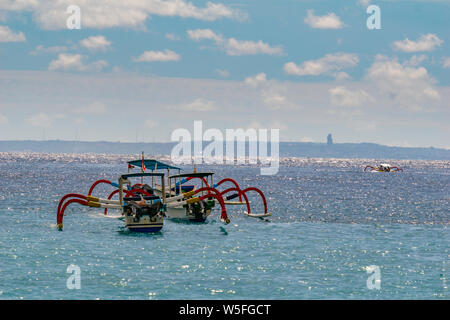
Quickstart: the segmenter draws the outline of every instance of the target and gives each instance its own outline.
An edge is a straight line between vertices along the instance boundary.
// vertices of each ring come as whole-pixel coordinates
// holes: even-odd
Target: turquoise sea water
[[[56,207],[61,196],[70,192],[86,193],[94,180],[104,178],[115,181],[118,175],[126,171],[126,156],[71,155],[11,153],[0,153],[0,299],[299,299],[449,299],[449,239],[450,161],[391,161],[392,165],[403,166],[404,173],[363,173],[364,164],[375,164],[380,160],[283,159],[278,175],[260,177],[259,168],[247,166],[198,166],[199,170],[215,171],[215,181],[228,176],[236,179],[242,187],[257,186],[265,192],[273,217],[267,222],[242,216],[240,207],[230,207],[231,224],[225,226],[218,220],[218,209],[204,224],[189,224],[166,221],[162,232],[156,235],[134,234],[123,230],[123,221],[103,216],[102,210],[73,205],[67,210],[62,233],[56,230]],[[68,265],[80,267],[81,288],[69,290],[66,285]],[[367,267],[375,265],[380,269],[380,289],[369,289]],[[107,196],[113,189],[107,185],[96,188],[96,196]],[[262,205],[257,197],[252,197],[252,211],[261,213]]]

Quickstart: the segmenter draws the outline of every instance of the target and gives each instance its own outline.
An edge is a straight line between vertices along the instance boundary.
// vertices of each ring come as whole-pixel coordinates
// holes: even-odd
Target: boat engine
[[[201,202],[195,203],[188,205],[190,206],[189,211],[194,215],[195,219],[202,219],[203,217],[203,212],[204,204],[202,200]]]
[[[155,216],[160,212],[162,207],[162,203],[159,201],[152,204],[146,204],[142,205],[137,203],[133,201],[128,203],[128,204],[124,206],[126,214],[133,217],[134,222],[139,222],[140,218],[145,215],[149,216],[151,221],[157,220],[155,218]]]

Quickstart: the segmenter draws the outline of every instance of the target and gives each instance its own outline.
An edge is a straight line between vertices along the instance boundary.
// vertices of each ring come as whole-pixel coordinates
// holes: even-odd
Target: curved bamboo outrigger
[[[124,217],[125,225],[130,231],[143,232],[156,232],[162,229],[163,225],[163,219],[165,207],[163,206],[165,197],[160,198],[142,189],[132,188],[129,178],[140,177],[159,177],[164,187],[164,173],[134,173],[119,176],[118,189],[115,190],[105,199],[92,196],[92,192],[98,184],[103,183],[115,185],[108,180],[101,179],[96,181],[90,188],[87,196],[76,193],[70,193],[62,197],[59,202],[57,210],[57,226],[59,230],[63,230],[63,219],[66,208],[73,203],[96,208],[105,208],[105,216],[108,209],[117,209],[121,210]],[[119,192],[119,200],[112,200],[111,197]]]
[[[191,181],[194,179],[200,179],[201,183],[201,188],[210,186],[217,189],[220,186],[227,182],[232,183],[235,188],[229,188],[221,192],[225,205],[244,205],[247,207],[247,211],[242,212],[249,217],[260,218],[272,216],[268,211],[267,202],[263,192],[260,189],[253,187],[248,188],[244,191],[234,179],[226,177],[215,184],[213,182],[213,172],[196,172],[195,167],[193,173],[180,173],[181,169],[158,161],[153,159],[147,159],[143,162],[138,160],[128,162],[128,168],[132,169],[135,167],[142,169],[142,167],[149,169],[153,172],[157,170],[161,170],[166,169],[168,176],[168,182],[165,190],[168,195],[168,199],[184,193],[190,194],[188,193],[196,188],[192,185],[186,185],[186,182]],[[257,192],[261,197],[264,207],[264,213],[254,213],[251,211],[250,202],[246,194],[249,191]],[[167,212],[168,217],[175,217],[180,218],[183,214],[183,209],[178,207],[179,210],[176,214],[176,210],[169,210],[172,212]],[[159,194],[163,192],[160,186],[155,186],[155,192]],[[178,170],[178,175],[170,175],[170,170]],[[205,212],[204,218],[205,220],[208,214]],[[199,221],[197,214],[197,218],[191,220]],[[240,201],[231,201],[236,198]],[[233,190],[235,193],[229,195]]]

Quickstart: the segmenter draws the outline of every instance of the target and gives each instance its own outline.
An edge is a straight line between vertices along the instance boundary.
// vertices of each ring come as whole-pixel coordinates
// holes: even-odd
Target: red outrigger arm
[[[90,195],[86,196],[81,194],[73,193],[69,193],[61,198],[58,205],[57,214],[57,227],[61,230],[63,226],[63,218],[65,210],[69,204],[73,203],[77,203],[85,206],[89,206],[89,199]],[[138,194],[142,194],[148,196],[153,196],[144,190],[140,189],[133,189],[131,190],[124,190],[125,196],[135,196]],[[119,189],[116,189],[109,195],[108,200],[112,198],[113,195],[119,192]],[[103,183],[107,183],[107,182],[99,180],[96,184]],[[107,213],[107,208],[105,208],[105,216]],[[73,198],[66,201],[64,201],[69,198]],[[92,186],[90,192],[93,190]]]
[[[238,184],[234,179],[228,178],[224,178],[216,184],[215,185],[214,187],[218,187],[219,186],[225,182],[228,182],[226,181],[233,183],[236,189],[241,190],[239,185]],[[242,199],[241,192],[239,192],[239,201],[242,202]]]
[[[220,193],[222,196],[227,193],[232,191],[236,191],[239,197],[239,201],[242,202],[242,198],[243,196],[247,207],[248,213],[251,213],[250,203],[246,194],[246,192],[250,191],[254,191],[258,193],[261,197],[264,205],[264,214],[267,214],[268,209],[267,208],[267,202],[265,197],[263,193],[260,189],[254,187],[250,187],[244,190],[242,190],[238,184],[234,179],[230,178],[225,178],[220,181],[216,184],[214,184],[214,187],[209,189],[207,188],[209,187],[207,183],[204,178],[196,177],[188,177],[187,180],[188,181],[194,178],[198,178],[202,179],[208,187],[196,190],[198,192],[199,190],[204,191],[211,191],[216,190],[217,187],[226,182],[230,182],[234,184],[235,188],[231,188],[227,189]]]
[[[394,167],[391,167],[391,170],[395,169],[397,169],[393,171],[403,171],[403,169],[396,166],[392,166]]]
[[[89,190],[88,195],[91,196],[94,189],[98,184],[103,183],[111,185],[111,181],[103,179],[100,179],[93,183]]]
[[[372,166],[369,166],[369,165],[365,167],[364,170],[365,171],[368,169],[366,168],[370,168],[372,170],[376,170],[376,168]]]
[[[60,230],[62,230],[63,224],[63,220],[64,212],[67,206],[72,203],[78,203],[83,205],[88,206],[88,201],[81,199],[77,198],[73,198],[73,199],[68,200],[57,213],[57,225]],[[60,201],[60,205],[62,202],[63,201]]]
[[[250,213],[250,203],[246,194],[239,188],[230,188],[221,192],[221,194],[222,196],[230,192],[234,191],[238,192],[240,200],[241,199],[242,199],[242,195],[244,197],[246,204],[248,212]],[[242,200],[239,201],[243,202],[242,201]]]
[[[223,178],[219,183],[215,184],[216,187],[227,181],[233,183],[235,186],[235,188],[230,188],[226,190],[223,191],[222,194],[223,195],[231,191],[237,191],[239,195],[240,202],[242,202],[242,197],[243,195],[246,202],[248,213],[251,213],[250,205],[247,197],[246,194],[248,191],[254,191],[258,193],[261,197],[263,201],[264,207],[264,212],[266,215],[268,210],[267,208],[267,204],[266,199],[263,193],[260,189],[254,187],[250,187],[242,191],[238,184],[234,179],[228,178]]]
[[[57,215],[59,215],[61,211],[61,208],[65,200],[70,197],[74,198],[78,198],[87,202],[87,197],[81,194],[73,193],[69,193],[61,198],[59,204],[58,203]],[[61,220],[62,222],[62,217]],[[63,211],[64,213],[64,210]]]
[[[268,212],[266,199],[263,193],[260,189],[254,187],[250,187],[243,190],[242,191],[243,193],[247,193],[249,191],[254,191],[258,193],[261,197],[263,201],[264,207],[264,213],[267,214]],[[248,212],[249,214],[250,212],[250,208]]]
[[[124,190],[124,192],[127,197],[132,196],[136,196],[136,194],[142,194],[147,196],[151,196],[153,195],[149,193],[144,190],[140,189],[133,188],[132,190]],[[119,193],[119,189],[116,189],[109,195],[107,199],[110,200],[111,200],[114,195],[118,193]],[[107,212],[108,208],[105,208],[104,213],[104,215],[107,215]],[[133,186],[140,185],[141,184],[137,184]]]
[[[226,211],[226,207],[221,193],[215,188],[209,187],[205,187],[195,190],[193,194],[196,194],[203,191],[207,191],[209,192],[205,195],[199,197],[199,200],[203,200],[211,197],[217,199],[221,207],[221,219],[228,223],[230,222]],[[215,193],[215,194],[211,193],[211,191]]]

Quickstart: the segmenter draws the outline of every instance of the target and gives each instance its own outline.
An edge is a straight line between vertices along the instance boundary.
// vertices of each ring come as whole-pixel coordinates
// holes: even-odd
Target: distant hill
[[[450,149],[428,148],[419,148],[393,147],[370,143],[337,143],[329,145],[325,143],[285,142],[280,142],[280,156],[285,157],[303,157],[326,158],[365,158],[417,160],[415,159],[430,160],[450,160]],[[0,152],[11,152],[15,151],[26,152],[63,153],[95,153],[118,154],[139,154],[143,151],[148,155],[169,155],[173,147],[176,143],[131,143],[109,142],[102,141],[94,142],[50,140],[51,141],[0,141]]]
[[[282,156],[303,157],[338,158],[365,158],[411,160],[450,160],[450,150],[431,147],[427,148],[397,147],[393,146],[387,146],[371,143],[337,143],[330,145],[323,143],[306,143],[296,142],[294,143],[286,142],[280,144],[280,153]]]

